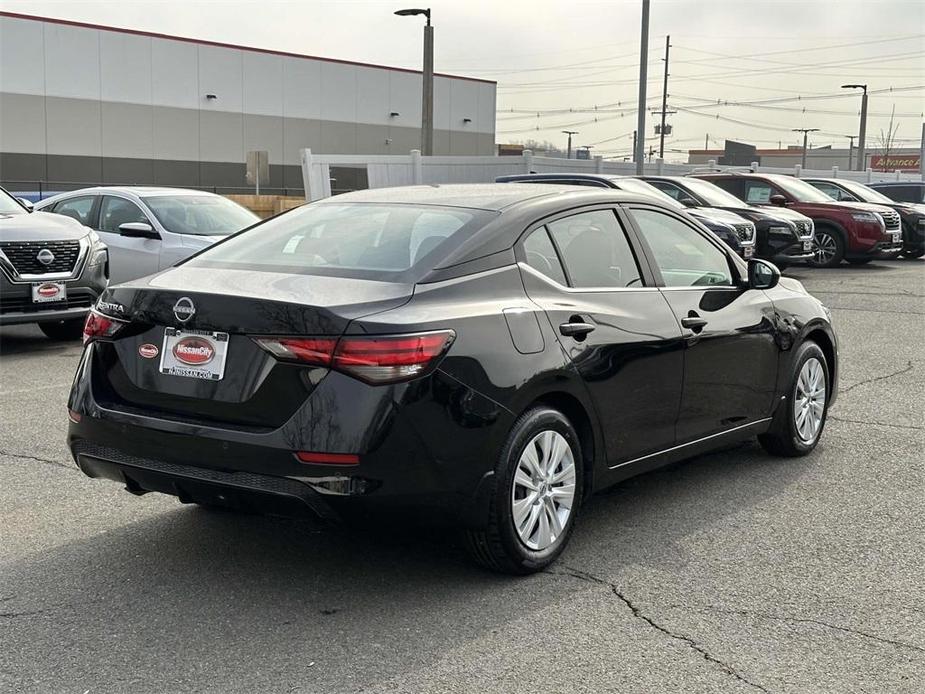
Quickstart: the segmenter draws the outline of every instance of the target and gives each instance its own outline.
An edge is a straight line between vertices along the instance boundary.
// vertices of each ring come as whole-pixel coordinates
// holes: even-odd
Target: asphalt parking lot
[[[563,558],[547,573],[520,579],[491,575],[471,566],[456,543],[434,529],[363,531],[320,528],[312,523],[205,511],[156,495],[134,498],[114,484],[85,479],[64,448],[66,397],[81,346],[49,342],[32,326],[4,330],[0,369],[0,692],[472,692],[922,692],[925,683],[925,261],[897,261],[828,270],[788,270],[833,310],[842,358],[841,392],[817,452],[798,461],[771,458],[751,443],[630,480],[591,501]]]

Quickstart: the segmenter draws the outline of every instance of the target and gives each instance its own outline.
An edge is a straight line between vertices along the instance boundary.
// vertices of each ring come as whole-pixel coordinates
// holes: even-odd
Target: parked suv
[[[860,183],[844,179],[826,178],[804,178],[804,180],[834,199],[839,201],[872,203],[889,207],[900,215],[903,235],[903,255],[910,258],[917,258],[925,254],[925,204],[921,203],[898,202],[888,197],[879,191]]]
[[[854,264],[863,264],[879,257],[895,257],[903,250],[899,214],[886,206],[857,202],[837,202],[801,179],[784,175],[722,172],[697,175],[714,183],[749,204],[793,209],[811,218],[814,223],[816,247],[814,256],[808,263],[818,267],[836,267],[844,260]]]
[[[59,194],[36,204],[34,208],[74,218],[99,232],[110,247],[113,283],[119,283],[151,274],[166,268],[221,239],[256,223],[259,217],[231,200],[215,194],[196,190],[147,187],[97,187]]]
[[[31,213],[24,205],[0,187],[0,325],[37,323],[46,335],[54,339],[76,339],[80,337],[86,315],[108,284],[108,255],[106,246],[95,232],[74,220],[40,212]]]
[[[783,208],[772,211],[749,205],[714,184],[697,178],[674,176],[643,176],[642,179],[692,209],[705,208],[720,209],[735,213],[753,222],[756,228],[756,241],[755,256],[773,261],[780,269],[784,269],[792,262],[810,260],[814,254],[814,230],[812,220],[799,212]]]
[[[921,203],[925,203],[925,181],[907,181],[905,182],[882,182],[869,184],[870,186],[895,201],[902,202]]]
[[[601,174],[567,173],[545,173],[539,174],[506,175],[496,178],[496,182],[504,183],[519,182],[575,185],[619,189],[656,198],[659,202],[675,209],[684,211],[712,232],[728,245],[741,257],[748,259],[754,255],[756,234],[754,223],[734,213],[717,209],[704,208],[686,209],[684,205],[643,180],[631,177]]]

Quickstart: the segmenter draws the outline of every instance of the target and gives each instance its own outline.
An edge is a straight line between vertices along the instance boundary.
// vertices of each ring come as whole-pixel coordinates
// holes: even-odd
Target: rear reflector
[[[83,344],[86,344],[92,340],[104,338],[110,338],[124,326],[126,322],[105,315],[91,309],[88,315],[84,326],[83,335]]]
[[[337,465],[359,465],[359,456],[354,454],[319,453],[311,452],[299,451],[294,454],[300,462],[312,464]]]
[[[310,338],[254,338],[256,343],[275,356],[282,359],[320,366],[328,366],[369,383],[380,384],[397,382],[410,379],[423,374],[446,352],[455,337],[455,333],[450,330],[417,334],[380,336],[344,336],[339,339],[326,337]]]
[[[74,423],[78,423],[81,421],[82,415],[74,410],[68,409],[68,417],[70,421]]]

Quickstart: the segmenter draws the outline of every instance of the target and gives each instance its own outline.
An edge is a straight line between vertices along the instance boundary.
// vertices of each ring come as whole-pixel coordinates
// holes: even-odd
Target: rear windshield
[[[302,207],[258,225],[218,244],[188,261],[186,266],[258,270],[299,274],[311,274],[391,281],[415,281],[498,213],[475,209],[397,204],[349,204],[321,203]]]

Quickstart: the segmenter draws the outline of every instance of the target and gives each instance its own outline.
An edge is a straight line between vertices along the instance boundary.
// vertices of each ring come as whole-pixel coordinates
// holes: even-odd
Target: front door
[[[127,237],[120,235],[119,225],[132,222],[152,223],[138,205],[129,199],[105,194],[100,202],[98,230],[109,248],[111,283],[115,284],[158,272],[161,246],[161,239]]]
[[[678,443],[683,443],[741,426],[770,416],[777,375],[779,350],[775,337],[772,304],[763,291],[748,289],[742,285],[733,261],[723,249],[682,217],[663,210],[634,205],[630,211],[656,271],[660,276],[661,292],[669,304],[684,336],[684,387],[677,428]]]
[[[683,346],[680,329],[666,300],[653,285],[647,266],[639,264],[614,208],[569,213],[531,231],[518,249],[526,291],[530,298],[543,308],[563,348],[583,380],[596,409],[605,441],[607,458],[611,466],[674,446],[675,428],[681,397]]]

